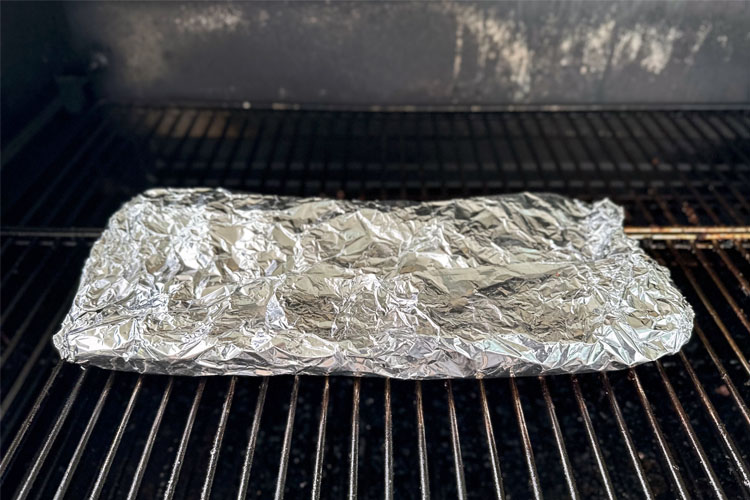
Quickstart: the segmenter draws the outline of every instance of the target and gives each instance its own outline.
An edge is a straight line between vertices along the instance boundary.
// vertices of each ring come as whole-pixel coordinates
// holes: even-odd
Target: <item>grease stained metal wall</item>
[[[89,56],[94,67],[106,66],[95,73],[99,89],[110,96],[125,99],[201,99],[261,102],[425,105],[523,103],[743,102],[750,98],[750,73],[748,69],[750,5],[744,2],[584,2],[450,2],[234,3],[171,2],[121,3],[72,3],[66,7],[76,50]]]

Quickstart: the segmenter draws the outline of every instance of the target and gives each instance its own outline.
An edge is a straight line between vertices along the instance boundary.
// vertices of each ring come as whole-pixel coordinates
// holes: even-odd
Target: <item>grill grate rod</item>
[[[466,485],[464,475],[464,469],[462,457],[457,417],[451,381],[447,380],[444,385],[445,385],[447,395],[450,421],[451,439],[457,488],[457,497],[461,500],[465,500],[467,497]]]
[[[676,120],[671,119],[670,123],[680,136],[673,135],[665,126],[662,122],[655,117],[642,117],[636,114],[636,119],[642,127],[647,128],[647,122],[655,124],[658,131],[674,143],[678,145],[678,148],[684,151],[682,144],[683,139],[687,137],[679,124]],[[683,172],[678,169],[677,171],[681,179],[689,189],[692,195],[698,199],[699,203],[712,220],[719,221],[719,218],[711,208],[700,195],[695,188],[692,183],[685,179]],[[719,192],[715,192],[717,199],[722,206],[726,207],[729,214],[739,224],[744,224],[737,216],[735,212]],[[716,175],[725,183],[729,184],[721,171],[716,168]],[[698,168],[693,160],[687,163],[693,172]],[[691,157],[695,156],[692,153]]]
[[[300,379],[299,375],[295,375],[291,394],[287,419],[282,446],[281,457],[279,463],[279,468],[274,499],[281,500],[284,495],[285,483],[291,447],[291,442],[293,434],[293,426],[298,398]]]
[[[311,496],[313,500],[319,499],[321,493],[322,473],[325,445],[325,440],[327,421],[327,417],[330,395],[330,381],[327,375],[324,380],[324,386],[322,395],[317,440],[315,461],[312,484],[312,491]]]
[[[222,443],[235,391],[237,376],[231,376],[227,391],[221,411],[220,418],[217,428],[212,447],[209,453],[209,462],[207,467],[206,476],[201,492],[201,500],[209,498],[214,477],[220,453]]]
[[[703,469],[707,476],[714,492],[718,498],[727,498],[717,477],[695,432],[690,422],[690,418],[685,411],[660,361],[656,361],[656,365],[668,394],[669,398],[690,441],[692,448],[695,452]]]
[[[171,472],[164,495],[164,500],[171,500],[175,491],[188,444],[189,439],[206,384],[206,378],[202,377],[199,382],[196,391],[186,422],[180,441]]]
[[[565,443],[547,382],[544,377],[539,377],[539,380],[544,398],[553,432],[560,456],[560,460],[562,465],[563,471],[570,495],[573,500],[576,500],[580,498],[577,488],[575,479]]]
[[[696,324],[694,330],[713,362],[716,366],[722,380],[726,385],[735,402],[737,407],[743,416],[748,427],[750,428],[750,410],[738,390],[710,343],[705,334],[700,326]]]
[[[721,280],[716,274],[714,270],[701,251],[697,248],[695,253],[704,268],[719,289],[722,294],[729,303],[743,325],[750,333],[750,324],[742,311],[732,297]],[[714,213],[700,194],[686,180],[684,181],[690,188],[692,193],[698,200],[701,205],[715,223],[720,223],[719,217]],[[744,223],[731,208],[718,191],[715,191],[715,195],[729,210],[735,220],[740,224]],[[657,124],[664,135],[673,138],[661,123],[654,119],[652,121]],[[739,280],[739,273],[734,271],[737,269],[732,266],[733,273]],[[679,125],[676,121],[672,120],[676,129],[680,130]],[[691,163],[691,168],[696,169],[695,165]],[[738,199],[744,201],[742,197],[737,196]],[[680,145],[682,141],[674,141]],[[717,173],[724,177],[718,169]],[[680,176],[684,179],[684,175],[680,172]],[[673,218],[671,222],[676,223]],[[731,185],[728,181],[726,184]],[[741,230],[744,228],[737,228]]]
[[[589,412],[582,394],[578,377],[571,376],[571,382],[578,407],[581,414],[586,432],[599,472],[606,494],[609,499],[615,498],[614,489],[611,479],[609,475],[608,468],[605,461],[590,417]],[[636,470],[641,470],[640,462],[635,462]],[[629,438],[629,433],[624,425],[623,431]]]
[[[181,136],[177,144],[164,165],[155,164],[157,169],[169,170],[172,171],[180,152],[189,138],[195,135],[191,133],[201,113],[196,110],[192,110],[192,116],[189,124],[185,131]],[[170,127],[170,132],[167,133],[166,137],[172,137],[179,123],[185,115],[179,113]],[[211,111],[211,115],[213,115],[213,111]]]
[[[493,485],[496,496],[498,500],[505,500],[505,495],[504,491],[498,451],[490,414],[489,406],[484,383],[482,379],[478,380],[480,394],[485,432],[489,453],[493,478]]]
[[[692,114],[688,113],[685,116],[692,129],[696,131],[701,137],[705,141],[704,144],[709,144],[714,154],[728,160],[727,156],[723,150],[717,150],[713,141],[709,139],[702,129],[695,124]],[[733,184],[727,180],[724,174],[717,168],[716,173],[739,202],[750,212],[750,206],[739,193]],[[674,127],[684,139],[690,142],[688,135],[682,125],[676,120],[666,117]],[[740,224],[744,223],[734,210],[729,211],[733,219]],[[676,141],[676,142],[684,152],[683,141]],[[707,159],[704,154],[704,159],[706,159],[708,164],[712,164],[716,162]],[[737,171],[739,177],[744,177],[741,172]],[[720,138],[724,136],[715,130]],[[701,150],[697,149],[697,154],[701,154]],[[732,161],[727,161],[727,165],[731,165]],[[666,132],[662,124],[661,129]],[[730,145],[729,148],[734,148]]]
[[[743,293],[747,296],[750,296],[750,284],[725,251],[719,246],[718,242],[715,242],[712,248],[713,251],[717,252],[721,259],[729,270],[730,270],[737,280]]]
[[[26,280],[18,287],[10,301],[4,304],[0,316],[0,325],[4,324],[7,318],[28,289],[31,284],[35,283],[36,278],[46,265],[54,253],[50,250],[44,257],[36,262],[34,270],[29,274]],[[14,265],[10,269],[6,269],[4,278],[9,279],[16,273],[24,258],[15,259]],[[58,277],[62,272],[63,268],[59,268],[53,279]],[[5,283],[1,284],[4,288]],[[40,304],[43,301],[39,300]]]
[[[717,430],[717,432],[721,439],[721,443],[732,460],[736,469],[736,473],[741,484],[744,485],[746,491],[750,490],[750,475],[748,468],[734,442],[722,422],[716,410],[688,360],[683,352],[679,352],[679,356],[693,384],[697,391],[703,405]],[[659,368],[663,370],[660,363]]]
[[[227,133],[232,120],[232,116],[225,112],[221,114],[225,118],[223,127],[219,135],[219,140],[216,141],[209,155],[206,165],[210,166],[215,164],[218,153],[225,142],[227,138]],[[210,170],[206,168],[201,169],[198,165],[194,165],[192,170],[199,177],[199,185],[205,185],[205,176]],[[240,142],[242,135],[238,135],[237,138],[236,143]],[[246,122],[246,118],[243,118],[243,122]],[[210,127],[206,128],[208,132]]]
[[[521,184],[524,186],[532,186],[523,168],[523,163],[518,153],[516,146],[511,138],[512,137],[503,114],[497,118],[502,132],[502,137],[509,149],[513,163],[521,179]],[[502,171],[502,164],[498,166]]]
[[[59,170],[55,178],[50,182],[42,193],[33,197],[37,200],[28,210],[20,220],[19,225],[25,225],[36,212],[47,200],[54,192],[62,180],[68,176],[69,172],[89,150],[92,145],[97,144],[100,148],[109,141],[101,141],[99,137],[107,127],[110,120],[106,119],[99,122],[97,126],[82,145],[78,147],[76,154],[65,163]],[[5,244],[2,250],[5,251]]]
[[[670,252],[692,286],[716,323],[731,348],[736,355],[740,363],[750,376],[750,366],[732,336],[718,317],[718,315],[703,291],[698,284],[696,279],[692,271],[684,263],[673,245],[669,245]],[[709,355],[724,379],[729,381],[730,388],[735,386],[732,382],[718,357],[710,346],[697,321],[694,330],[699,332],[702,342],[709,352]],[[732,394],[738,396],[734,398],[738,403],[744,409],[743,414],[750,423],[750,418],[746,406],[735,390]],[[639,203],[640,208],[649,221],[654,221],[653,216],[647,208]],[[658,262],[663,265],[667,265],[663,258],[657,258]]]
[[[721,378],[727,386],[731,396],[734,400],[737,407],[740,411],[749,427],[750,427],[750,411],[725,368],[702,329],[700,325],[696,322],[694,326],[694,332],[698,337],[716,368]],[[657,255],[656,260],[662,265],[666,266],[666,262],[661,256]]]
[[[732,188],[731,191],[735,196],[742,204],[747,205],[746,200],[734,188],[733,183],[726,180],[725,176],[721,172],[719,168],[714,170],[726,184]],[[697,197],[702,207],[707,208],[707,205],[698,192],[693,188],[691,183],[687,183],[682,173],[678,171],[682,180],[689,186],[694,196]],[[681,151],[686,152],[686,150],[681,146],[681,142],[677,140],[673,137],[661,126],[662,133],[668,136],[679,145]],[[719,220],[715,213],[709,208],[707,212],[714,222],[718,224]],[[728,202],[724,201],[719,191],[713,190],[714,193],[724,206],[728,206]],[[749,254],[739,245],[735,241],[735,245],[747,260]],[[737,223],[742,224],[745,222],[738,218],[733,210],[729,210],[729,212]],[[666,209],[665,214],[672,223],[676,222]],[[638,148],[646,154],[640,142],[637,142]],[[692,161],[689,166],[695,171],[697,167]],[[673,125],[679,130],[679,126],[674,119],[672,121]],[[645,127],[644,123],[640,121],[640,126]],[[629,129],[631,136],[635,136]],[[710,143],[708,139],[705,142]],[[736,172],[741,175],[739,171]]]
[[[72,255],[64,259],[63,263],[49,280],[49,285],[43,292],[38,294],[38,298],[30,308],[25,313],[25,317],[23,321],[16,329],[11,341],[3,348],[0,357],[0,365],[4,364],[13,352],[23,338],[27,340],[26,331],[39,310],[45,304],[45,300],[51,291],[60,286],[61,278],[73,259]],[[62,303],[63,308],[67,306],[66,302]],[[39,263],[39,269],[43,265]],[[22,292],[19,291],[19,297]],[[50,255],[54,252],[50,251]]]
[[[214,110],[210,110],[208,120],[204,120],[205,124],[203,129],[197,141],[192,146],[192,148],[184,164],[178,167],[173,164],[171,169],[181,175],[188,175],[190,172],[190,167],[194,165],[199,152],[207,137],[218,115]],[[191,130],[197,125],[197,119],[200,113],[196,113],[196,118],[193,123],[194,125]],[[187,134],[187,138],[192,134]]]
[[[22,500],[27,497],[36,478],[69,413],[76,400],[87,375],[87,371],[82,371],[79,376],[64,405],[57,415],[54,424],[50,429],[41,447],[34,458],[33,465],[28,469],[20,487],[15,494],[15,499]]]
[[[254,455],[264,406],[268,387],[268,377],[263,377],[260,384],[254,414],[247,446],[245,451],[237,497],[238,500],[245,500],[247,494]]]
[[[535,499],[540,500],[543,498],[541,486],[535,462],[533,451],[529,434],[521,402],[516,383],[514,378],[509,378],[515,413],[524,450],[524,456],[529,475],[529,484]]]
[[[41,336],[39,341],[18,374],[10,388],[4,396],[0,405],[0,418],[4,418],[8,410],[15,399],[19,392],[25,385],[26,380],[30,373],[36,368],[37,374],[40,370],[37,361],[44,350],[49,347],[49,339],[61,321],[72,301],[75,291],[73,288],[62,303],[62,305],[45,331]]]
[[[110,372],[93,410],[70,460],[55,494],[53,500],[59,500],[63,498],[82,456],[86,446],[96,424],[113,385],[115,372]]]
[[[625,444],[629,458],[632,464],[639,482],[645,498],[651,500],[655,498],[648,482],[633,440],[613,391],[608,377],[606,373],[602,373],[601,376],[603,384],[604,390],[607,396],[621,436]],[[608,475],[605,468],[603,473]],[[597,453],[601,454],[600,449]],[[590,425],[590,421],[586,425]]]
[[[275,158],[278,145],[283,127],[283,122],[280,121],[276,126],[272,136],[270,148],[265,165],[260,174],[259,185],[259,191],[265,193],[268,174],[272,169],[273,158]],[[325,180],[328,177],[324,177]]]
[[[535,126],[539,132],[541,138],[547,152],[552,161],[559,179],[560,179],[563,187],[566,192],[570,192],[570,185],[569,176],[564,175],[561,161],[559,156],[555,150],[550,144],[551,142],[541,121],[540,114],[538,113],[531,113],[532,118]]]
[[[528,130],[525,124],[525,120],[516,115],[510,115],[518,125],[521,132],[521,137],[524,145],[531,155],[532,163],[535,166],[538,177],[543,181],[543,189],[548,190],[550,189],[549,181],[542,168],[542,162],[537,150],[531,143],[529,136]]]
[[[750,165],[750,159],[746,153],[742,149],[737,147],[732,141],[728,140],[726,134],[720,132],[712,122],[708,120],[704,121],[709,124],[721,140],[725,147],[728,147],[748,165]],[[735,136],[735,138],[744,136],[740,130],[740,126],[735,122],[735,117],[730,114],[727,114],[722,121],[721,116],[717,116],[717,120],[721,121],[723,125],[730,129]],[[745,128],[745,134],[749,131]],[[711,115],[716,116],[713,112]]]
[[[252,146],[244,164],[243,175],[240,180],[243,185],[245,184],[247,179],[246,175],[250,173],[252,170],[253,163],[256,158],[261,143],[261,139],[267,131],[268,127],[266,122],[268,121],[264,114],[261,118],[258,125],[258,131],[254,138]]]
[[[478,149],[479,140],[472,120],[466,115],[464,118],[471,137],[470,146],[471,144],[472,159],[472,163],[478,166],[479,170],[479,176],[481,183],[481,195],[488,195],[491,176],[489,170],[483,161],[481,161]]]
[[[308,183],[309,171],[313,152],[319,139],[319,135],[315,133],[309,141],[308,148],[302,160],[302,172],[298,175],[299,183],[299,187],[296,193],[300,196],[304,195],[305,191],[305,187]]]
[[[677,489],[677,494],[684,500],[690,499],[686,485],[679,471],[679,467],[675,462],[673,455],[654,413],[650,403],[637,374],[635,370],[629,369],[629,376],[635,384],[636,390],[645,412],[650,426],[657,441],[659,448],[667,466],[673,483]]]
[[[74,175],[67,174],[64,176],[60,175],[50,184],[49,188],[25,214],[20,221],[20,225],[26,225],[40,208],[44,207],[46,212],[43,224],[48,224],[58,213],[66,213],[69,218],[75,217],[76,213],[71,210],[69,199],[77,190],[79,186],[97,183],[109,169],[100,167],[100,159],[105,152],[119,149],[124,144],[114,145],[118,135],[116,126],[112,126],[111,131],[106,134],[105,138],[97,143],[91,150],[89,159],[81,165],[80,170]],[[65,191],[54,197],[55,187],[65,179],[72,179]],[[42,202],[50,195],[52,206],[45,206]],[[85,189],[85,194],[91,196],[95,190]],[[113,117],[109,117],[101,123],[106,124],[111,122]],[[62,207],[68,207],[67,211]],[[112,166],[110,161],[108,166]]]
[[[750,375],[750,365],[742,352],[740,348],[711,302],[698,282],[691,269],[687,267],[678,253],[673,247],[669,247],[673,256],[694,290],[719,329],[732,350],[735,354],[737,359],[747,374]]]
[[[16,452],[27,432],[33,423],[42,404],[49,395],[50,390],[63,366],[64,363],[61,359],[55,366],[36,399],[32,407],[20,427],[2,459],[0,462],[0,478],[4,478],[5,473],[14,457]]]
[[[298,147],[299,129],[300,122],[304,118],[300,117],[294,120],[291,142],[291,144],[287,150],[285,159],[284,160],[284,167],[282,175],[282,182],[286,183],[289,178],[289,174],[290,168],[293,158],[294,151]],[[261,189],[263,189],[264,185],[263,184]]]
[[[420,487],[421,499],[426,500],[430,498],[429,486],[428,463],[426,446],[425,425],[423,409],[423,399],[421,381],[415,381],[415,398],[417,421],[417,431],[419,459]]]
[[[509,186],[506,170],[502,168],[502,164],[499,152],[497,148],[496,141],[490,139],[489,145],[494,164],[497,168],[499,179],[503,187]],[[490,131],[491,127],[488,115],[484,114],[483,117],[483,124],[486,130]],[[417,140],[417,147],[421,143]],[[420,163],[420,168],[422,168],[421,161]]]
[[[383,449],[384,459],[384,500],[393,500],[394,496],[393,463],[393,443],[392,412],[391,385],[390,379],[386,378],[384,384],[384,445]]]
[[[243,116],[242,122],[236,139],[233,145],[227,160],[217,184],[218,185],[223,186],[227,184],[228,176],[236,159],[247,130],[249,120],[247,116]],[[207,177],[203,177],[201,180],[205,183]],[[206,169],[206,174],[208,174],[208,169]]]
[[[355,377],[353,383],[353,395],[351,423],[351,430],[349,456],[349,480],[348,499],[355,500],[357,496],[358,466],[359,442],[359,420],[360,404],[361,378]]]
[[[156,437],[172,391],[174,380],[173,376],[169,378],[148,435],[140,458],[135,470],[134,475],[127,497],[128,500],[133,500],[137,497],[137,493],[150,457]]]
[[[124,149],[127,143],[126,141],[120,141],[113,147],[107,147],[106,150],[111,152],[109,157],[101,166],[99,163],[100,154],[93,160],[89,161],[85,168],[87,171],[93,168],[96,172],[89,177],[80,173],[75,182],[66,192],[57,205],[61,211],[64,207],[70,207],[65,210],[66,214],[66,218],[63,224],[64,227],[71,225],[72,223],[83,209],[96,191],[92,189],[84,189],[83,193],[77,197],[74,205],[70,206],[68,202],[62,203],[75,193],[77,185],[85,178],[88,182],[96,184],[101,183],[107,174],[111,172]],[[56,210],[51,212],[43,225],[47,225],[49,221],[56,212]],[[150,131],[149,138],[156,132],[156,125],[154,125]],[[93,213],[100,214],[102,209],[102,203]],[[133,126],[137,129],[143,122],[139,121]]]
[[[699,286],[692,272],[685,266],[675,248],[668,242],[667,245],[671,251],[680,266],[687,275],[688,273],[688,278],[693,286],[701,297],[704,303],[708,308],[707,300],[703,300],[705,296]],[[695,252],[700,254],[703,267],[708,271],[718,286],[720,282],[713,269],[698,248],[694,247]],[[699,193],[691,188],[694,194],[704,208],[712,217],[714,222],[718,223],[719,219],[708,206]],[[677,225],[677,221],[666,206],[662,198],[658,199],[660,207],[671,224]],[[636,137],[631,128],[620,118],[623,124],[646,158],[648,157],[640,142],[636,140]],[[725,335],[735,351],[740,358],[740,362],[745,366],[748,364],[744,357],[736,346],[733,339],[730,340],[731,336]],[[650,212],[646,207],[639,203],[639,206],[648,220],[653,223],[654,219]],[[727,293],[722,293],[726,299],[730,299],[730,304],[735,304],[725,287],[721,283],[721,287]],[[690,185],[681,173],[680,174],[686,185]],[[645,130],[647,128],[642,121],[638,121]],[[716,319],[719,315],[711,314]],[[739,308],[734,308],[737,313]],[[745,201],[741,197],[738,199]],[[741,320],[745,318],[743,316]]]
[[[92,490],[89,496],[89,500],[96,500],[100,495],[102,490],[116,453],[141,390],[143,382],[144,375],[139,375],[121,419],[107,453],[101,466]]]
[[[732,309],[739,320],[745,328],[748,333],[750,333],[750,323],[741,308],[736,302],[726,287],[707,260],[702,250],[694,247],[694,252],[696,256]]]

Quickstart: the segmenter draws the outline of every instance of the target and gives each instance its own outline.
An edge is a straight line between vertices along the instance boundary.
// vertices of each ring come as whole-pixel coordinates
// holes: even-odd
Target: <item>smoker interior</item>
[[[78,115],[60,110],[28,134],[23,145],[3,151],[2,216],[2,460],[0,470],[3,496],[35,498],[268,498],[273,497],[446,498],[628,498],[749,497],[750,341],[750,246],[747,231],[750,209],[750,118],[748,109],[687,111],[368,112],[249,110],[237,107],[100,104]],[[70,305],[82,263],[108,217],[125,200],[149,186],[201,186],[290,195],[418,200],[531,190],[557,192],[589,200],[607,196],[626,207],[626,225],[653,234],[642,243],[653,258],[666,265],[697,313],[694,337],[680,354],[626,371],[540,378],[414,382],[338,377],[202,378],[151,376],[81,368],[60,362],[49,340]]]

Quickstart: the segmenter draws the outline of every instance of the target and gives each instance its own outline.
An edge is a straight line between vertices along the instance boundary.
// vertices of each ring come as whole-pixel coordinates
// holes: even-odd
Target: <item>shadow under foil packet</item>
[[[695,313],[671,281],[668,270],[654,262],[623,230],[623,209],[606,199],[590,204],[556,195],[528,193],[427,202],[373,202],[238,194],[219,189],[152,189],[132,199],[113,215],[86,262],[75,300],[53,342],[66,361],[118,370],[181,375],[249,375],[308,374],[373,375],[407,379],[519,376],[621,369],[677,352],[690,338]]]

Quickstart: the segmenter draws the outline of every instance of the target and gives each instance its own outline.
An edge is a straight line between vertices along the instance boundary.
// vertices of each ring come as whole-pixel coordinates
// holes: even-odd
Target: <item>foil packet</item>
[[[113,215],[86,262],[74,302],[53,342],[64,360],[111,369],[177,375],[257,375],[302,374],[372,375],[408,379],[520,376],[622,369],[677,352],[690,338],[695,313],[671,281],[669,271],[648,257],[635,241],[624,235],[623,209],[606,199],[590,204],[556,195],[527,193],[426,202],[385,202],[283,197],[233,193],[220,189],[152,189],[132,199]]]

